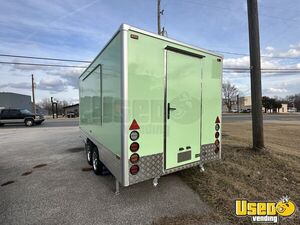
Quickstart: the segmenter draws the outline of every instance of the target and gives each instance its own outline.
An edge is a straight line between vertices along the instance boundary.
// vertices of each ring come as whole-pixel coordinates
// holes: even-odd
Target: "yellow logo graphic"
[[[276,202],[249,202],[246,200],[236,200],[235,209],[236,216],[243,217],[247,217],[245,216],[251,217],[253,223],[254,222],[269,222],[278,223],[279,221],[279,216],[283,217],[287,217],[291,216],[295,213],[296,209],[296,206],[294,202],[293,202],[286,196],[287,197],[283,197],[280,201]]]
[[[290,201],[289,198],[286,197],[284,198],[278,202],[276,206],[276,210],[279,215],[283,217],[288,217],[292,215],[293,215],[296,210],[296,206],[294,202]]]

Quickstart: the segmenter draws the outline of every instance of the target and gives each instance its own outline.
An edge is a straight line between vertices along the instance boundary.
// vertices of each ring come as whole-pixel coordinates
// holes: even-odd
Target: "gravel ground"
[[[62,119],[58,122],[49,120],[43,126],[31,128],[20,126],[6,126],[0,129],[0,224],[10,225],[27,224],[73,224],[131,224],[150,224],[162,217],[169,216],[177,216],[189,214],[201,216],[205,216],[212,210],[200,199],[199,195],[195,192],[176,175],[167,176],[160,179],[158,188],[154,188],[151,181],[145,182],[122,189],[120,195],[116,196],[113,191],[114,185],[112,176],[103,177],[94,175],[89,169],[83,150],[83,144],[80,139],[78,126],[71,124],[69,119],[65,124]]]

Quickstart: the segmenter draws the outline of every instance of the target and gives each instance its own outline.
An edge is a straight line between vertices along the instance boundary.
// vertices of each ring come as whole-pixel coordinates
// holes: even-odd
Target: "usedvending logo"
[[[271,201],[263,202],[248,202],[248,201],[244,199],[240,199],[236,200],[235,205],[235,212],[236,216],[241,217],[250,217],[252,221],[253,222],[264,223],[268,222],[269,223],[278,223],[279,221],[279,217],[290,217],[294,214],[296,210],[296,206],[294,202],[293,202],[286,196],[287,197],[283,197],[280,201],[276,202]]]

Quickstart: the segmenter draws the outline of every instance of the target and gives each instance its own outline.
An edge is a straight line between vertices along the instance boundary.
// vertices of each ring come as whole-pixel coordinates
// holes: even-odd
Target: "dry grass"
[[[212,209],[217,209],[217,214],[212,219],[216,222],[226,222],[229,224],[251,224],[250,218],[238,218],[234,216],[234,201],[238,198],[244,198],[250,200],[278,200],[284,195],[289,195],[299,208],[300,205],[300,125],[285,122],[279,123],[271,123],[265,124],[265,133],[266,151],[259,153],[251,151],[251,124],[247,122],[242,123],[229,123],[223,124],[222,161],[216,162],[206,165],[206,170],[203,174],[196,168],[183,171],[179,173],[183,180],[187,182],[200,196],[202,199],[210,205]],[[189,215],[184,216],[161,218],[152,224],[207,224],[203,222],[208,220],[207,216]],[[284,220],[281,220],[281,224],[299,224],[300,214],[298,209],[295,217]]]

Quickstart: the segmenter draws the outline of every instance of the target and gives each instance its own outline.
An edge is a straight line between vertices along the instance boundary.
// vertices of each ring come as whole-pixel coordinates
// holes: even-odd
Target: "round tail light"
[[[130,161],[133,165],[134,164],[138,162],[140,157],[139,156],[137,153],[135,153],[131,155],[130,157]]]
[[[130,168],[130,172],[132,175],[136,175],[139,171],[139,166],[137,165],[132,165]]]
[[[136,141],[139,137],[139,135],[138,131],[132,131],[130,134],[130,138],[132,141]]]
[[[217,138],[215,141],[215,145],[218,147],[220,143],[220,142]]]
[[[220,134],[221,133],[217,132],[215,134],[215,138],[219,138]]]
[[[139,147],[139,144],[137,142],[133,142],[132,144],[131,142],[130,149],[133,153],[134,152],[138,151]]]

